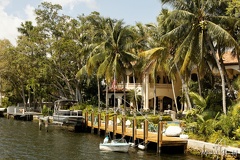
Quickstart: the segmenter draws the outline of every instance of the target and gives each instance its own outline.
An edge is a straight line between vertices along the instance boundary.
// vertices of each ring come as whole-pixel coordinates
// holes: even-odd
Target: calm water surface
[[[0,118],[0,159],[35,160],[92,160],[96,159],[101,160],[200,160],[200,157],[196,157],[189,155],[177,155],[161,154],[161,156],[157,155],[155,151],[142,151],[135,148],[130,148],[129,153],[105,152],[99,150],[99,143],[103,141],[103,137],[94,134],[86,133],[76,133],[61,129],[60,127],[52,126],[49,127],[49,133],[42,129],[41,132],[38,128],[38,123],[36,122],[20,121],[3,118]]]

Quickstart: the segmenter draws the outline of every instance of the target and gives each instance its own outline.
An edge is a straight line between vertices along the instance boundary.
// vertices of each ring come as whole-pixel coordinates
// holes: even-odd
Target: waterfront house
[[[177,111],[176,107],[177,105],[179,112],[181,109],[184,110],[188,107],[184,107],[185,104],[181,103],[182,85],[180,78],[177,75],[177,80],[172,83],[168,76],[163,72],[158,74],[156,77],[156,110],[161,112],[168,109],[172,110]],[[127,82],[126,83],[126,93],[130,90],[136,90],[137,94],[142,96],[142,102],[139,106],[139,109],[147,110],[151,109],[152,110],[154,106],[154,83],[148,72],[146,72],[140,77],[133,77],[133,73],[129,73],[126,78]],[[108,100],[107,105],[110,107],[114,107],[114,105],[119,108],[123,105],[124,101],[123,88],[123,83],[121,82],[116,83],[115,81],[109,88],[108,93]],[[223,56],[223,60],[229,79],[232,80],[238,76],[240,72],[237,56],[232,56],[230,52],[226,52]],[[196,69],[193,68],[191,78],[193,81],[197,81],[197,74]],[[214,73],[214,76],[219,76],[218,69],[216,68],[212,68],[212,72]],[[127,101],[126,106],[131,108],[131,102]],[[173,91],[175,92],[176,100],[177,104],[175,104]],[[115,95],[115,103],[114,100],[114,93]]]

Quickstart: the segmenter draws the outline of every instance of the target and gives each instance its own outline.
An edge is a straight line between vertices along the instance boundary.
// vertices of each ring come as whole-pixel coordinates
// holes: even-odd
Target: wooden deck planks
[[[178,137],[168,137],[163,135],[162,137],[162,141],[161,145],[164,146],[176,146],[187,145],[187,141],[188,142],[186,139],[182,139]],[[150,131],[148,132],[147,141],[150,142],[157,143],[158,137],[157,138],[158,134],[155,132],[150,132]],[[144,139],[144,134],[143,129],[137,129],[137,133],[136,138],[139,139]],[[132,128],[126,128],[125,136],[127,136],[132,137]],[[121,126],[117,126],[116,134],[122,134],[122,128]],[[113,126],[109,125],[108,128],[108,132],[113,132]],[[105,130],[105,123],[102,123],[100,127],[100,130]],[[98,125],[94,123],[93,128],[98,129]],[[91,121],[88,122],[88,127],[91,127],[92,125]]]

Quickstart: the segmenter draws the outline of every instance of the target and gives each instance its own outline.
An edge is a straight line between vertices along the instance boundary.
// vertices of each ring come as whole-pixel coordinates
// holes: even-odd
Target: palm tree
[[[80,17],[79,18],[82,23],[83,23],[82,28],[86,28],[88,31],[88,37],[91,37],[91,41],[89,45],[84,45],[82,51],[87,54],[86,60],[86,64],[82,67],[81,67],[76,76],[79,78],[84,75],[87,74],[89,78],[93,77],[97,75],[97,69],[102,62],[104,61],[105,53],[102,49],[103,49],[104,42],[103,44],[102,41],[104,41],[105,34],[106,30],[106,25],[107,19],[103,17],[97,12],[92,12],[89,16],[85,17],[84,16]],[[97,76],[98,96],[98,110],[100,111],[101,104],[100,81],[102,77]],[[86,35],[83,34],[84,38]]]
[[[147,72],[151,74],[153,78],[154,84],[154,114],[155,116],[156,108],[156,76],[157,78],[156,74],[162,71],[164,71],[163,64],[166,62],[167,54],[164,54],[164,48],[162,47],[157,47],[159,48],[154,48],[143,52],[138,55],[143,56],[146,58],[146,64],[142,67],[144,68],[144,72]]]
[[[169,32],[164,36],[169,37],[175,37],[182,40],[179,44],[176,51],[174,58],[175,62],[181,62],[180,74],[184,75],[188,75],[188,71],[191,71],[191,67],[195,64],[199,64],[206,56],[206,54],[210,54],[215,60],[221,76],[222,86],[223,111],[226,115],[226,103],[225,84],[224,77],[221,66],[217,57],[217,51],[215,47],[219,41],[224,41],[225,47],[234,47],[240,49],[237,43],[231,35],[221,26],[221,22],[229,20],[229,17],[225,17],[221,15],[220,8],[223,3],[219,3],[219,6],[211,1],[204,1],[194,0],[190,1],[184,0],[162,0],[163,3],[169,3],[176,9],[170,12],[168,17],[165,21],[165,23],[169,23],[170,20],[175,20],[171,23],[175,24],[175,28]],[[215,12],[211,9],[214,7],[216,9]],[[210,2],[212,4],[206,4]]]
[[[134,42],[134,38],[133,33],[128,26],[124,26],[124,25],[123,21],[118,21],[110,19],[109,18],[107,22],[108,22],[105,36],[104,37],[105,39],[102,44],[102,50],[104,54],[104,60],[99,66],[97,73],[98,76],[104,76],[106,80],[107,85],[108,84],[112,81],[113,77],[116,77],[116,81],[120,80],[121,78],[123,82],[124,100],[124,115],[126,111],[126,95],[125,91],[126,91],[125,87],[126,75],[126,69],[131,70],[133,66],[132,67],[132,62],[138,57],[130,52],[133,46],[132,43]]]
[[[169,10],[165,9],[163,9],[157,18],[158,23],[157,32],[153,33],[154,41],[152,41],[158,44],[154,46],[164,46],[166,49],[165,53],[163,53],[168,55],[168,59],[167,60],[164,64],[164,69],[167,74],[170,78],[172,82],[173,89],[174,89],[174,82],[176,79],[176,75],[178,74],[182,82],[183,92],[185,95],[187,102],[189,108],[191,108],[191,104],[190,99],[188,93],[188,86],[184,77],[180,74],[178,64],[172,59],[174,58],[177,46],[180,42],[181,39],[176,39],[176,35],[171,34],[171,32],[177,25],[174,19],[169,19],[170,14]],[[176,95],[174,99],[176,106],[177,104]],[[173,91],[174,96],[175,94],[175,92]],[[167,20],[167,24],[166,22]],[[170,35],[169,33],[170,31]]]
[[[127,94],[128,100],[133,103],[133,112],[135,116],[138,107],[137,107],[140,102],[141,102],[142,98],[139,94],[138,96],[137,93],[138,91],[135,89],[130,90]]]

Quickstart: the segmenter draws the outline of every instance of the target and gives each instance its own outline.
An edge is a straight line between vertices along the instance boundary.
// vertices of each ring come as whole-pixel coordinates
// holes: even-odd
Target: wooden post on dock
[[[44,123],[46,131],[48,132],[48,131],[49,117],[45,117],[43,118],[39,118],[39,130],[43,129],[42,128],[43,123]]]
[[[157,153],[161,153],[162,138],[163,124],[163,122],[160,121],[158,124],[158,131],[157,144]]]
[[[48,129],[49,117],[47,117],[44,123],[45,123],[45,128],[48,133]]]
[[[118,114],[114,113],[113,122],[113,139],[117,138],[116,137],[117,123],[117,115]]]
[[[146,118],[144,121],[144,132],[143,130],[144,134],[144,143],[147,144],[148,140],[148,121]]]
[[[124,137],[126,132],[126,119],[125,115],[123,115],[122,120],[122,137]]]
[[[98,115],[98,134],[100,135],[101,121],[101,112],[99,112]]]
[[[88,128],[88,112],[85,112],[85,127]]]
[[[134,117],[133,121],[132,134],[132,140],[133,138],[132,142],[134,143],[135,146],[136,137],[137,133],[137,124],[136,117]]]
[[[109,119],[109,115],[110,114],[106,113],[105,118],[105,135],[109,134],[108,133],[108,125]]]
[[[43,129],[42,128],[42,121],[43,120],[39,119],[39,130]]]
[[[94,133],[94,112],[92,112],[91,115],[91,133]]]

